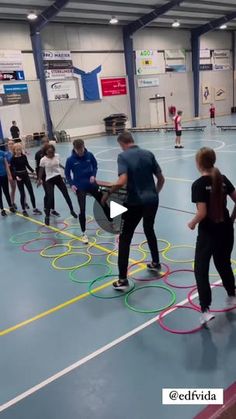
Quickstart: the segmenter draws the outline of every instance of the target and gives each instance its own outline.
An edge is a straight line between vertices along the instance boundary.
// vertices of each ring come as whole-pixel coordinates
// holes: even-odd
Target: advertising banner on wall
[[[136,81],[138,82],[138,87],[141,88],[150,87],[154,87],[159,86],[159,79],[157,78],[140,78]]]
[[[28,85],[26,84],[0,84],[0,106],[5,106],[19,104],[25,104],[30,103],[28,89]]]
[[[102,95],[105,96],[125,95],[127,95],[127,88],[126,79],[125,77],[121,77],[119,78],[101,78],[101,81]]]
[[[214,59],[213,69],[216,71],[223,71],[230,70],[231,68],[231,55],[229,50],[214,50],[213,53],[213,61]]]
[[[51,101],[56,101],[65,100],[76,99],[77,97],[77,93],[76,84],[75,80],[65,80],[60,81],[47,81],[47,86],[48,100]]]
[[[0,50],[0,81],[17,80],[24,80],[25,78],[23,67],[23,60],[21,51],[15,50]]]
[[[173,72],[182,73],[187,71],[186,64],[186,53],[184,49],[178,49],[174,50],[165,50],[165,71],[168,72]]]
[[[221,88],[216,88],[215,91],[215,100],[218,101],[222,100],[226,100],[226,89],[223,87],[219,87]]]
[[[200,59],[202,60],[206,59],[210,59],[211,57],[211,53],[210,49],[201,49],[200,52]]]
[[[70,51],[44,51],[43,54],[43,59],[46,79],[57,79],[72,78],[73,76],[73,64],[71,55]]]
[[[207,63],[209,64],[200,64],[199,69],[201,71],[212,71],[213,69],[213,64]]]
[[[185,60],[186,54],[186,53],[184,49],[175,49],[171,50],[165,50],[165,59],[168,60]]]
[[[203,85],[202,86],[202,103],[205,104],[209,104],[213,102],[214,101],[213,96],[212,90],[213,90],[210,84],[206,83]]]
[[[160,52],[159,54],[157,50],[137,50],[136,53],[136,74],[139,75],[153,75],[162,73],[161,68],[161,61]]]

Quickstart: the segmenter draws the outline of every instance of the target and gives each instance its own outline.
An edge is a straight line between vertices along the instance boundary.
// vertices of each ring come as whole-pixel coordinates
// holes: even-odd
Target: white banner
[[[214,58],[221,59],[223,58],[224,59],[228,58],[229,60],[230,56],[230,50],[214,50],[213,53]]]
[[[55,82],[57,81],[47,81],[47,85],[48,99],[49,101],[64,100],[76,99],[77,97],[76,81],[74,80],[65,80],[67,81],[62,80],[62,81]]]
[[[73,70],[71,69],[58,69],[52,70],[48,69],[46,70],[45,71],[45,75],[46,79],[63,79],[72,78],[73,76]]]
[[[139,88],[150,87],[154,87],[159,86],[159,79],[157,78],[139,78],[138,81],[138,86]]]
[[[136,53],[136,74],[139,75],[143,75],[160,74],[161,72],[161,58],[159,53],[155,50],[137,50]]]
[[[171,50],[165,50],[165,59],[168,60],[178,60],[180,59],[185,60],[186,56],[186,53],[184,49],[175,49]]]
[[[72,60],[71,53],[70,51],[66,51],[56,50],[57,51],[49,50],[45,50],[47,51],[43,51],[43,60],[48,61],[53,61],[57,60],[62,61]]]
[[[214,64],[213,66],[213,70],[218,71],[224,71],[229,70],[231,69],[231,65],[229,64]]]
[[[209,49],[203,49],[201,50],[200,51],[200,59],[210,59],[211,57],[211,53]]]

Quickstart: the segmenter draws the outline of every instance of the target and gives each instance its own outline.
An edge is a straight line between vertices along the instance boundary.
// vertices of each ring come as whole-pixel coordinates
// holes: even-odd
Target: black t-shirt
[[[18,139],[20,136],[20,131],[18,127],[13,125],[10,129],[11,134],[13,139]]]
[[[21,156],[17,157],[12,157],[10,164],[14,179],[18,174],[21,174],[28,171],[27,170],[27,169],[31,171],[33,174],[34,170],[30,165],[26,156],[22,154]]]
[[[37,177],[39,176],[40,162],[40,161],[45,155],[45,151],[41,149],[37,152],[36,151],[35,157],[36,167],[36,171]],[[42,177],[42,180],[45,181],[46,177],[45,170],[44,173]]]
[[[207,207],[207,213],[209,212],[211,192],[212,186],[212,180],[211,176],[202,176],[193,183],[192,188],[192,203],[206,203]],[[222,184],[225,196],[224,199],[224,222],[228,221],[230,217],[229,212],[227,208],[227,195],[231,195],[234,192],[235,188],[226,176],[222,175]],[[208,215],[199,223],[199,228],[209,229],[215,225],[214,221],[210,219]]]

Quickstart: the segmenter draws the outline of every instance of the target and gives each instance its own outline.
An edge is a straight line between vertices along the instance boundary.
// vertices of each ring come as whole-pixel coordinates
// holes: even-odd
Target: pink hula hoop
[[[174,309],[190,309],[198,312],[199,314],[200,312],[200,310],[195,308],[196,307],[190,306],[176,305],[171,307],[171,310],[169,309],[166,310],[162,312],[159,316],[158,320],[157,320],[159,324],[164,330],[174,334],[191,334],[196,332],[202,329],[203,327],[203,325],[198,326],[195,328],[188,330],[184,330],[172,329],[165,325],[163,321],[163,319],[169,311],[174,311],[172,310]]]
[[[46,241],[44,240],[50,241],[52,246],[56,244],[58,242],[55,239],[46,237],[42,237],[44,238],[37,238],[26,242],[21,246],[21,250],[27,253],[32,253],[41,252],[45,247],[45,246],[39,249],[35,249],[31,250],[27,248],[27,246],[35,242],[42,241]]]
[[[136,278],[130,274],[129,277],[136,281],[141,282],[149,282],[159,280],[163,278],[164,277],[169,274],[170,270],[169,266],[164,263],[162,263],[160,264],[166,268],[166,272],[165,272],[160,276],[145,278],[144,279],[140,278]],[[136,262],[128,267],[128,270],[129,272],[132,267],[143,263],[144,262]],[[148,262],[144,261],[146,262],[144,263],[149,263],[149,260]]]
[[[197,287],[195,287],[189,292],[188,296],[188,300],[189,302],[194,308],[199,310],[200,308],[200,306],[198,304],[194,303],[192,299],[192,295],[197,289]],[[215,313],[219,313],[228,312],[234,310],[236,308],[236,304],[235,306],[229,308],[219,309],[209,309],[209,312]],[[223,287],[223,285],[221,284],[214,284],[212,288],[217,287]]]
[[[168,279],[170,275],[181,272],[185,272],[194,273],[194,271],[189,269],[177,269],[179,270],[174,270],[170,272],[169,273],[169,274],[164,277],[164,282],[168,285],[174,288],[181,289],[185,289],[194,288],[196,287],[195,283],[194,285],[184,286],[176,285],[171,283]]]

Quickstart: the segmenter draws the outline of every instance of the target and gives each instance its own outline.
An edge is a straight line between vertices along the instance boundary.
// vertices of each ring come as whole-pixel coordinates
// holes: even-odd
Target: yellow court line
[[[75,297],[39,314],[35,316],[17,324],[9,328],[0,331],[0,336],[3,336],[15,331],[33,322],[43,318],[49,315],[69,306],[91,295],[88,291]],[[57,228],[50,226],[46,226],[55,232],[59,232],[71,238],[74,238],[81,241],[78,237],[68,232],[62,231]],[[36,224],[44,227],[44,223],[29,217],[26,217],[21,214],[17,213],[18,216],[23,218]],[[92,292],[97,292],[108,287],[112,284],[114,280],[112,280],[92,290]],[[132,272],[132,275],[141,271],[145,269],[146,265],[142,263],[139,263],[136,261],[133,262],[141,266]],[[102,247],[102,246],[97,245],[99,249],[103,250],[110,253],[110,250]]]

